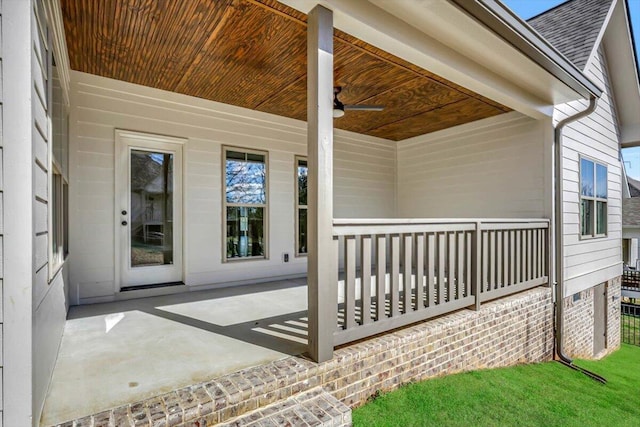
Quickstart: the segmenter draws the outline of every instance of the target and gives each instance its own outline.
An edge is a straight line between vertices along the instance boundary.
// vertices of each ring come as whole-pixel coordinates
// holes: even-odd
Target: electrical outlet
[[[289,254],[287,253],[283,253],[283,262],[288,263],[289,261]]]

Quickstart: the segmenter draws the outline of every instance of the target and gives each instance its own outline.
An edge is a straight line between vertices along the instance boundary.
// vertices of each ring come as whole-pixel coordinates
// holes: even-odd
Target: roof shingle
[[[629,177],[627,177],[627,180],[629,185],[629,189],[631,197],[640,197],[640,181]]]
[[[581,70],[583,70],[591,53],[608,11],[613,0],[570,0],[528,20],[528,23],[574,64]]]
[[[623,201],[623,207],[622,211],[623,215],[623,227],[640,227],[640,197],[624,198]]]

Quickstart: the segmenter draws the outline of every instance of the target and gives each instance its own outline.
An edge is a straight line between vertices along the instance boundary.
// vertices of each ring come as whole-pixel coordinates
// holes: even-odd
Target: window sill
[[[226,263],[236,263],[246,261],[268,261],[269,259],[268,257],[264,256],[255,256],[251,257],[246,257],[226,258],[222,260],[223,264]]]
[[[48,284],[50,285],[62,271],[64,266],[66,263],[67,257],[65,257],[63,261],[58,262],[50,268],[49,273]]]
[[[580,236],[580,240],[586,240],[584,241],[592,240],[603,239],[608,237],[608,235],[606,234],[599,234],[597,235],[582,235]]]

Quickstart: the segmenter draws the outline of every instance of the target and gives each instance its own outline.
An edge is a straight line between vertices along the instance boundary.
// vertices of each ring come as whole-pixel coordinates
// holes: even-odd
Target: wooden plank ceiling
[[[71,69],[302,120],[306,120],[306,15],[273,0],[100,0],[61,0]],[[334,120],[335,127],[396,141],[507,112],[508,108],[490,100],[336,29],[334,36],[334,52],[335,84],[344,87],[339,99],[346,104],[381,104],[386,106],[383,112],[347,111],[345,116]]]

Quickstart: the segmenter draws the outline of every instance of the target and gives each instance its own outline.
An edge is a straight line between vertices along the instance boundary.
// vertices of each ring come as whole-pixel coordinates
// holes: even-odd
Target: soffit
[[[274,0],[191,0],[187,2],[163,0],[61,0],[71,69],[301,120],[306,120],[306,15]],[[384,104],[386,109],[381,112],[348,111],[344,117],[333,121],[337,128],[397,141],[504,113],[510,109],[336,29],[334,35],[334,83],[344,88],[339,98],[346,104]]]

